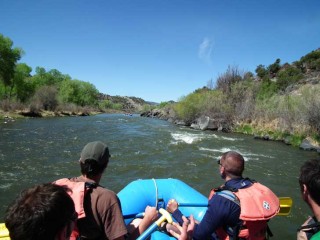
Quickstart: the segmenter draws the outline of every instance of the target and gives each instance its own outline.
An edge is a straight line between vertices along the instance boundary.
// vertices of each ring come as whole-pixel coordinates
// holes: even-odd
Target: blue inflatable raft
[[[177,179],[168,178],[170,179],[155,179],[137,180],[130,183],[123,189],[118,194],[121,204],[123,214],[126,224],[130,223],[136,216],[144,212],[147,205],[157,207],[157,209],[163,208],[165,209],[167,204],[170,199],[175,199],[179,204],[179,208],[184,215],[187,216],[193,215],[197,221],[201,221],[207,209],[208,198],[203,195],[185,183]],[[168,235],[158,230],[157,230],[151,234],[151,240],[161,240],[176,239]]]

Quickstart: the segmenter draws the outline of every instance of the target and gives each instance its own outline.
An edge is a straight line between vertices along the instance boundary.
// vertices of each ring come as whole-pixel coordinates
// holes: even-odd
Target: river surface
[[[311,212],[301,199],[298,182],[299,168],[305,160],[318,157],[318,153],[305,151],[278,142],[255,140],[252,136],[208,131],[199,131],[177,126],[162,120],[141,117],[137,115],[129,116],[121,114],[102,114],[97,116],[27,119],[23,119],[8,123],[0,123],[0,217],[2,222],[7,205],[14,199],[19,191],[35,184],[53,181],[60,178],[80,175],[78,163],[81,150],[86,143],[91,141],[100,140],[108,144],[112,156],[107,169],[102,179],[101,184],[106,187],[118,192],[130,182],[137,179],[162,178],[177,178],[185,182],[207,196],[211,188],[219,186],[223,183],[219,175],[216,161],[223,152],[230,150],[238,151],[245,157],[246,163],[244,175],[254,179],[268,186],[279,196],[285,197],[289,195],[293,200],[293,207],[289,216],[278,216],[270,221],[270,227],[275,236],[271,239],[295,239],[297,228]]]

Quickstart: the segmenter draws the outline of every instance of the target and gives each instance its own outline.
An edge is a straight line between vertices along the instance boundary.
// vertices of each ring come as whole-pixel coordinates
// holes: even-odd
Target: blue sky
[[[20,62],[25,62],[34,69],[38,66],[43,67],[47,70],[56,69],[65,74],[69,74],[72,78],[93,83],[100,92],[111,95],[130,96],[140,97],[148,101],[160,102],[172,100],[176,101],[197,89],[207,85],[210,79],[216,80],[217,77],[225,72],[229,65],[236,66],[242,70],[253,72],[259,64],[270,65],[279,57],[282,64],[286,62],[291,63],[308,53],[320,47],[320,0],[314,0],[109,0],[0,0],[0,33],[12,40],[15,47],[20,47],[26,52]]]

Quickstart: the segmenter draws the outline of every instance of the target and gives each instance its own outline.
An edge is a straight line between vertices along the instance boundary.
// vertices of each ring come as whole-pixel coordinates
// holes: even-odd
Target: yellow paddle
[[[160,226],[162,222],[167,221],[168,223],[172,223],[173,221],[171,216],[169,212],[162,208],[160,208],[159,211],[162,215],[159,219],[155,222],[146,230],[136,239],[139,240],[144,240],[146,239]]]
[[[9,235],[9,233],[4,223],[0,223],[0,240],[10,240]]]
[[[277,215],[281,216],[285,216],[289,215],[289,214],[291,211],[291,209],[293,202],[291,197],[279,197],[280,205],[280,210],[278,214]]]

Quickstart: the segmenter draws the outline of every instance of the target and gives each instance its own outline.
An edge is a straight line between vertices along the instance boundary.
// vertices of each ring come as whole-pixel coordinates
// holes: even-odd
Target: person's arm
[[[169,213],[171,213],[175,220],[177,220],[177,221],[180,225],[180,226],[182,225],[184,221],[183,220],[183,215],[179,209],[178,208],[178,203],[175,199],[171,199],[170,201],[169,199],[166,209]]]
[[[137,239],[158,217],[158,213],[156,208],[154,207],[147,206],[145,209],[145,213],[143,219],[141,219],[140,223],[135,227],[133,231],[130,232],[128,239],[131,240]]]
[[[190,215],[189,221],[184,215],[183,217],[183,221],[182,228],[179,224],[175,222],[172,223],[172,225],[176,227],[178,231],[175,231],[171,229],[169,230],[170,234],[179,240],[190,240],[192,239],[193,231],[195,225],[195,221],[193,215]]]
[[[156,208],[157,207],[153,207],[147,206],[145,209],[145,213],[143,218],[140,224],[139,225],[139,235],[143,233],[158,217],[158,212]]]

